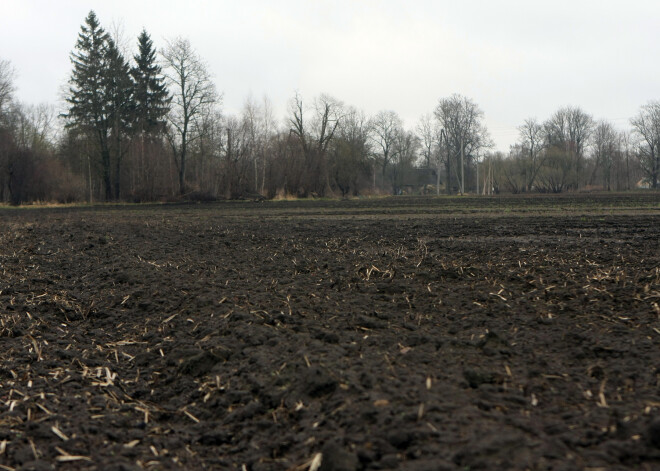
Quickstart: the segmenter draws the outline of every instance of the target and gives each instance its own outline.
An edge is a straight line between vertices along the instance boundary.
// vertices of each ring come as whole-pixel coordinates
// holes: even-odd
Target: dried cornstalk
[[[57,426],[52,426],[51,429],[51,431],[61,439],[64,441],[68,441],[69,439],[69,437],[64,434]]]
[[[322,461],[322,453],[317,453],[313,458],[311,462],[309,467],[309,471],[316,471],[320,468]]]
[[[54,459],[59,462],[63,462],[84,461],[91,461],[90,457],[79,455],[72,455],[67,452],[59,447],[54,448],[61,454]]]

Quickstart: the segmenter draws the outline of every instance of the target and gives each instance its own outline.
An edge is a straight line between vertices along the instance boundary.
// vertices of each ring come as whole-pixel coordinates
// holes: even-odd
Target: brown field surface
[[[660,469],[660,193],[636,193],[624,195],[575,195],[496,198],[393,198],[341,201],[232,202],[197,205],[159,205],[0,209],[0,470],[236,469],[241,470],[647,470]]]

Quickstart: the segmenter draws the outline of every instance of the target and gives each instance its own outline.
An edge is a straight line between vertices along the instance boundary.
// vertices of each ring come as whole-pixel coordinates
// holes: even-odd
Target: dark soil
[[[473,199],[429,199],[401,198],[367,201],[229,203],[196,205],[0,210],[0,470],[94,469],[103,470],[164,469],[327,470],[660,470],[660,195],[649,193],[640,195]]]

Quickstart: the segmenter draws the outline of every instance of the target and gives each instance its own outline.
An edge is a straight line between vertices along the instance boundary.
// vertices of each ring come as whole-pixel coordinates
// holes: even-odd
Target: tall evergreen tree
[[[136,124],[137,131],[143,134],[154,134],[163,131],[165,124],[165,117],[169,110],[170,96],[162,75],[162,68],[157,64],[156,53],[152,41],[146,30],[143,30],[138,38],[138,54],[134,55],[135,66],[131,69],[131,74],[135,83],[135,91],[134,95]]]
[[[132,97],[134,88],[130,73],[130,68],[115,44],[101,26],[94,12],[90,11],[83,24],[76,43],[76,51],[71,54],[73,68],[67,100],[69,104],[68,126],[77,129],[92,139],[96,146],[106,200],[119,198],[119,187],[122,156],[125,152],[122,144],[131,128],[133,113]]]
[[[69,105],[68,121],[67,125],[89,135],[96,144],[105,192],[106,199],[112,199],[112,190],[110,168],[110,152],[109,145],[111,124],[105,100],[104,88],[106,61],[106,49],[109,36],[101,26],[94,11],[90,11],[83,24],[76,43],[76,52],[72,52],[71,57],[73,69],[70,81],[71,85],[67,99]]]
[[[130,72],[130,66],[121,54],[114,41],[109,39],[107,45],[106,57],[107,67],[104,84],[104,89],[108,110],[107,114],[111,121],[111,147],[114,166],[113,180],[114,194],[115,199],[119,199],[120,195],[121,169],[121,164],[128,147],[127,139],[134,129],[134,123],[136,119],[135,112],[134,93],[135,87]]]

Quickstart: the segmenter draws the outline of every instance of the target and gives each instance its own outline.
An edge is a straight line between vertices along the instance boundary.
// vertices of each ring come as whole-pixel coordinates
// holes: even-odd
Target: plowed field
[[[0,210],[0,470],[236,469],[241,470],[645,470],[660,469],[660,194],[579,195],[525,198],[394,198],[374,200],[235,203]]]

